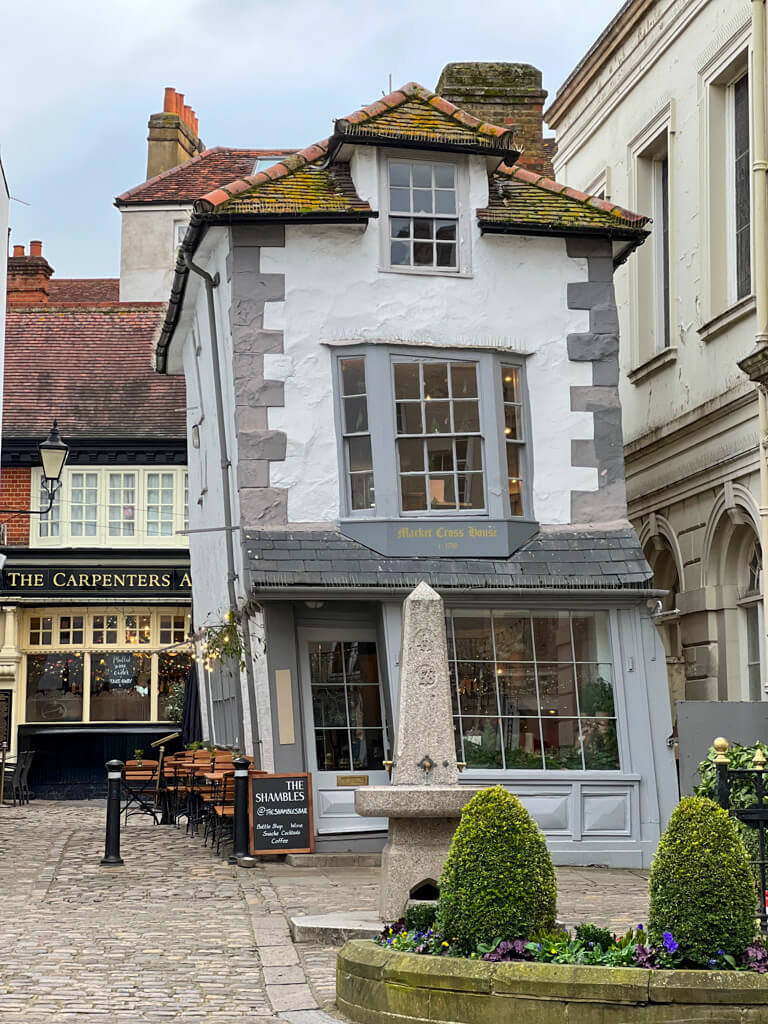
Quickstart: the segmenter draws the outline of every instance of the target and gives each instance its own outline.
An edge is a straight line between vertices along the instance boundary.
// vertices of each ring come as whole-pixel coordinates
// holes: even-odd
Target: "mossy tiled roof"
[[[428,145],[449,150],[498,154],[499,161],[513,152],[512,132],[508,129],[483,122],[416,83],[410,84],[336,122],[334,136],[295,153],[262,172],[246,176],[206,194],[197,204],[198,211],[206,214],[269,216],[371,216],[370,206],[355,193],[347,163],[333,160],[341,145],[347,142],[386,145]]]
[[[568,187],[543,176],[519,167],[503,165],[489,177],[489,199],[487,207],[476,212],[480,226],[537,230],[611,233],[644,235],[648,218],[601,199]]]

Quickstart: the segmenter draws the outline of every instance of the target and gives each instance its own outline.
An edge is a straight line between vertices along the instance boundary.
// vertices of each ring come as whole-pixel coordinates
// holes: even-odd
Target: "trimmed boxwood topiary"
[[[542,832],[519,800],[499,785],[478,793],[465,807],[441,878],[436,927],[443,937],[466,953],[474,951],[478,943],[490,943],[497,939],[526,938],[535,932],[554,929],[556,914],[556,883],[553,865]]]
[[[683,798],[671,816],[654,857],[649,884],[650,896],[648,931],[651,944],[662,945],[664,932],[670,932],[685,958],[706,965],[719,949],[734,957],[740,956],[755,937],[757,896],[748,856],[735,824],[726,812],[710,799],[696,796]]]

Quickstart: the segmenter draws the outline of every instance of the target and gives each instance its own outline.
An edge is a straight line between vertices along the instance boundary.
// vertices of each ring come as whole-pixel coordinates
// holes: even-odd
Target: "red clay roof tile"
[[[76,303],[115,302],[119,301],[119,278],[73,279],[51,278],[48,285],[49,303]]]
[[[52,418],[57,417],[62,435],[70,445],[88,439],[184,439],[186,435],[184,378],[158,375],[153,368],[153,346],[163,318],[164,303],[112,303],[75,306],[50,304],[39,307],[10,308],[7,312],[4,381],[3,437],[19,439],[46,437]]]
[[[238,178],[244,178],[253,173],[256,161],[274,156],[276,160],[295,151],[290,149],[236,149],[217,147],[205,151],[192,159],[149,180],[117,197],[114,205],[121,206],[135,204],[163,202],[192,202],[218,186],[224,185]]]

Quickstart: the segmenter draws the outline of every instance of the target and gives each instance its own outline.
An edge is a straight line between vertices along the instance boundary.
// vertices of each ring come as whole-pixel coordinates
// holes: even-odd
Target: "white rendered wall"
[[[175,223],[181,221],[189,221],[190,205],[163,205],[147,207],[121,207],[121,239],[120,302],[152,301],[167,302],[170,293],[176,257]]]
[[[707,341],[696,329],[721,310],[710,308],[707,266],[708,217],[706,80],[709,69],[717,65],[718,59],[743,48],[750,21],[750,4],[744,0],[660,0],[574,107],[557,127],[558,150],[554,161],[556,179],[577,188],[589,189],[599,182],[608,166],[610,200],[633,209],[634,197],[632,144],[658,116],[661,125],[670,121],[669,152],[670,222],[670,277],[675,360],[638,383],[630,383],[626,376],[644,361],[637,353],[636,320],[638,306],[648,299],[631,293],[632,262],[617,270],[615,281],[621,333],[621,396],[625,440],[629,442],[665,426],[683,414],[732,390],[743,392],[752,388],[736,364],[754,347],[754,316],[749,316]],[[718,255],[725,273],[725,253]],[[638,210],[650,216],[651,209]]]
[[[339,519],[339,472],[334,423],[330,344],[341,341],[382,341],[445,347],[486,347],[531,354],[526,363],[534,458],[534,516],[545,525],[570,522],[570,490],[597,490],[597,470],[571,467],[571,440],[593,438],[592,414],[570,411],[570,386],[592,384],[592,364],[568,362],[566,335],[588,330],[588,314],[567,308],[567,283],[587,281],[586,261],[567,258],[563,239],[480,235],[473,212],[487,204],[487,174],[483,158],[470,157],[471,277],[380,272],[379,232],[386,229],[386,219],[372,220],[367,228],[331,226],[286,227],[286,248],[261,249],[261,271],[285,274],[285,301],[266,304],[264,327],[284,330],[284,354],[265,356],[265,378],[285,381],[285,407],[269,409],[269,427],[288,434],[286,461],[270,463],[270,486],[288,488],[288,517],[291,522],[325,522]],[[358,193],[379,209],[376,150],[360,146],[353,157],[352,170]]]

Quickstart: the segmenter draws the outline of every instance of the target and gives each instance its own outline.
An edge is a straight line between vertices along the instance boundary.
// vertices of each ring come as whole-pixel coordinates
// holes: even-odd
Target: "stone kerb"
[[[528,1024],[701,1024],[764,1024],[768,1019],[768,985],[761,975],[714,971],[652,971],[635,968],[614,968],[522,962],[488,963],[475,960],[430,957],[392,951],[358,939],[345,944],[337,958],[337,1005],[346,1018],[362,1024],[424,1024],[507,1024],[518,1019]]]

